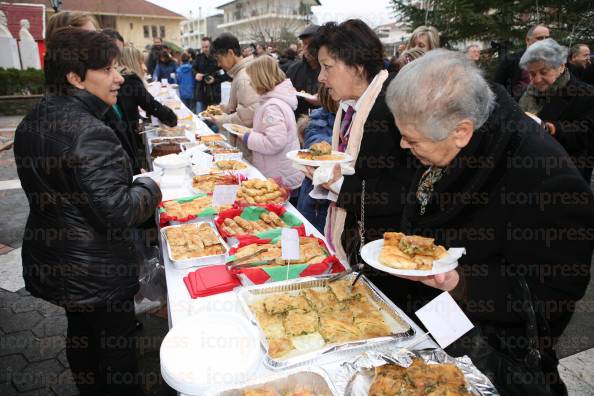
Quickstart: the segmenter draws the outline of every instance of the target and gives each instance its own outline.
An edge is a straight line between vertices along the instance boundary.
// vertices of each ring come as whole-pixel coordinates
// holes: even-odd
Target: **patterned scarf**
[[[537,115],[543,108],[550,99],[551,96],[556,96],[559,90],[566,86],[570,79],[570,74],[568,69],[566,68],[563,74],[560,75],[555,82],[548,87],[545,91],[538,91],[531,83],[519,100],[519,104],[522,110]]]
[[[447,172],[446,168],[431,167],[422,174],[419,182],[416,194],[416,197],[420,205],[420,214],[424,215],[434,189],[434,186]]]

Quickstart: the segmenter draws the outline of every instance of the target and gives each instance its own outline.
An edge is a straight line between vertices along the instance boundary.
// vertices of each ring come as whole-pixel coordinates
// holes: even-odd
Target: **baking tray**
[[[250,382],[239,387],[223,391],[215,395],[220,396],[244,396],[246,390],[261,389],[269,389],[274,391],[279,395],[286,395],[293,391],[301,389],[310,391],[317,396],[336,396],[340,395],[332,383],[327,373],[321,368],[312,367],[307,369],[291,371],[276,375],[264,377]]]
[[[454,358],[441,349],[425,349],[413,351],[395,348],[390,351],[368,351],[351,360],[342,364],[341,372],[332,378],[336,381],[336,386],[344,387],[346,395],[355,396],[367,396],[374,377],[374,368],[387,364],[394,364],[405,367],[409,366],[414,358],[419,358],[428,364],[439,364],[446,363],[455,364],[463,374],[467,384],[467,388],[473,395],[482,396],[494,396],[499,394],[489,379],[474,365],[469,357],[465,356]]]
[[[221,254],[206,256],[197,258],[193,258],[181,260],[174,260],[172,254],[169,242],[168,243],[166,230],[170,228],[178,228],[183,226],[181,225],[174,225],[161,228],[161,235],[166,243],[168,256],[171,262],[176,269],[185,269],[193,267],[203,266],[217,264],[222,264],[225,262],[225,258],[229,250],[229,246],[220,235],[214,226],[209,222],[201,221],[203,222],[189,223],[197,228],[202,224],[206,224],[212,228],[219,241],[225,249],[225,253]]]
[[[284,292],[299,291],[309,288],[326,286],[331,275],[326,276],[310,277],[296,279],[280,282],[243,287],[237,290],[238,299],[242,308],[252,323],[258,328],[261,344],[265,354],[264,362],[266,366],[274,370],[278,370],[313,362],[330,354],[358,349],[372,348],[383,344],[410,338],[416,334],[412,324],[407,321],[399,308],[392,302],[363,275],[358,281],[367,289],[371,301],[382,309],[388,326],[392,329],[394,335],[366,340],[360,340],[336,344],[324,345],[321,349],[303,353],[281,359],[270,357],[268,353],[268,342],[264,333],[260,326],[256,317],[248,306],[272,294]],[[354,271],[343,279],[353,281],[358,274]]]

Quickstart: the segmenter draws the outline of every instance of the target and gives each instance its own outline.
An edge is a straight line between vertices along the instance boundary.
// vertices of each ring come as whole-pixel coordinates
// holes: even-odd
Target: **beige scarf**
[[[346,151],[353,159],[349,165],[354,168],[358,157],[364,132],[364,126],[371,110],[382,89],[384,83],[388,77],[388,71],[382,70],[378,74],[376,79],[367,89],[366,95],[359,108],[355,113],[350,128],[349,140]],[[337,256],[341,261],[346,262],[347,256],[345,251],[342,245],[341,238],[344,228],[346,217],[346,211],[343,209],[332,204],[329,208],[326,221],[325,230],[325,236],[333,245]],[[337,150],[339,145],[339,138],[343,112],[340,106],[339,107],[333,128],[332,145],[333,150]]]

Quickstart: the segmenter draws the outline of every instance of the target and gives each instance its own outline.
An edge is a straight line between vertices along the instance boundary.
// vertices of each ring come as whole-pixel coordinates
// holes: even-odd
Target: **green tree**
[[[469,40],[508,42],[510,50],[522,47],[527,29],[534,24],[543,23],[550,27],[554,38],[567,45],[583,42],[590,44],[594,43],[594,0],[431,0],[392,0],[394,10],[397,17],[408,26],[411,31],[417,26],[425,24],[434,26],[440,31],[443,45],[447,47],[452,43]]]

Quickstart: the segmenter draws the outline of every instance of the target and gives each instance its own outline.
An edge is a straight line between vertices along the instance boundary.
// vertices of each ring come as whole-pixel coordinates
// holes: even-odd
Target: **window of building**
[[[166,36],[165,26],[161,25],[159,28],[160,36],[161,38],[165,38]]]
[[[153,25],[152,24],[151,29],[152,37],[158,37],[158,35],[157,26]]]
[[[130,30],[133,30],[133,23],[132,22],[128,25],[130,26]]]
[[[150,32],[149,27],[148,25],[144,25],[143,28],[144,38],[149,38],[150,36]]]

